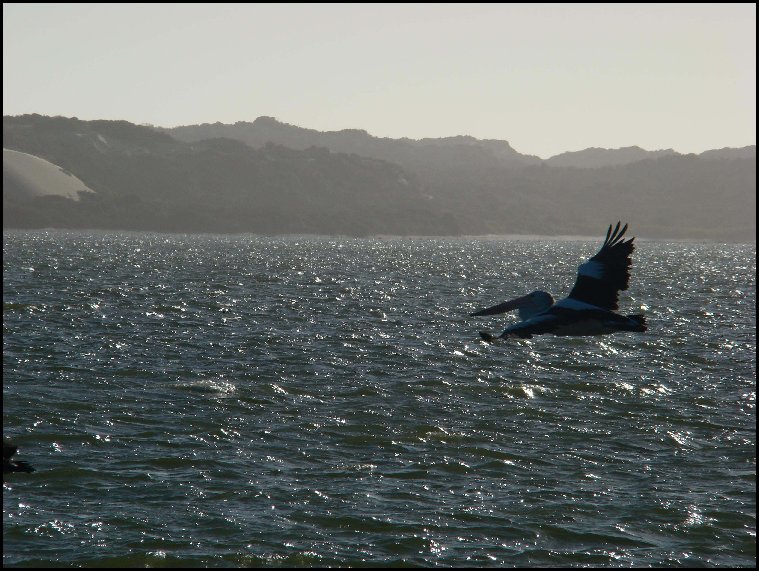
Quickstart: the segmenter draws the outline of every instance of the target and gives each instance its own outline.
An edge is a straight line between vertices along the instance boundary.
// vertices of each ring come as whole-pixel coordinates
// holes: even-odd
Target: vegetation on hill
[[[58,197],[25,197],[3,192],[3,227],[45,227],[98,228],[184,232],[220,232],[431,235],[496,234],[597,235],[610,221],[627,220],[640,237],[752,242],[756,235],[756,148],[714,150],[698,156],[664,151],[650,153],[634,146],[609,153],[599,149],[563,154],[554,163],[518,153],[504,141],[480,141],[469,136],[416,141],[375,138],[360,130],[321,133],[262,118],[253,123],[201,125],[166,130],[119,121],[83,121],[73,118],[28,115],[3,118],[4,147],[38,156],[76,176],[93,191],[76,202]],[[593,166],[555,166],[579,159]]]

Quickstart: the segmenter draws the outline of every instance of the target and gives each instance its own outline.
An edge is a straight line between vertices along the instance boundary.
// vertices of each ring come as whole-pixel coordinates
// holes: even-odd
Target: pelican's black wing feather
[[[610,310],[618,310],[618,298],[619,292],[627,289],[629,285],[631,258],[634,248],[633,243],[634,237],[627,240],[622,239],[627,228],[627,224],[620,229],[621,221],[614,228],[610,225],[604,242],[598,253],[589,259],[589,261],[579,266],[577,279],[568,297],[572,299]]]

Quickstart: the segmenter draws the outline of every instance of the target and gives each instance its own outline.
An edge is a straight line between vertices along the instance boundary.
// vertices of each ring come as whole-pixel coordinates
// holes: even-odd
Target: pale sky
[[[201,123],[251,121],[263,114],[297,126],[326,131],[359,127],[378,137],[417,138],[460,135],[507,140],[517,151],[546,158],[562,152],[594,147],[616,148],[637,145],[649,150],[670,148],[683,153],[756,144],[756,4],[116,4],[14,4],[3,4],[3,115],[34,113],[91,119],[119,119],[168,127]]]

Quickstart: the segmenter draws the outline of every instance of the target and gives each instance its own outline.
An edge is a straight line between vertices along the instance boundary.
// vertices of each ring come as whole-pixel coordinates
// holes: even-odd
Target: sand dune
[[[58,166],[34,155],[7,149],[3,149],[3,197],[13,195],[18,198],[25,197],[29,198],[47,195],[55,195],[79,201],[79,192],[94,192],[79,179]]]

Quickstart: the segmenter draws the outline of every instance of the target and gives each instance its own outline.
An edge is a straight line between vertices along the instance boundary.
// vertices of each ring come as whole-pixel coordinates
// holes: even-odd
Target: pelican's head
[[[520,319],[525,320],[533,316],[545,311],[554,304],[554,298],[548,293],[540,290],[536,290],[529,294],[511,301],[509,305],[513,305],[512,309],[518,309]]]

